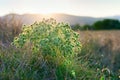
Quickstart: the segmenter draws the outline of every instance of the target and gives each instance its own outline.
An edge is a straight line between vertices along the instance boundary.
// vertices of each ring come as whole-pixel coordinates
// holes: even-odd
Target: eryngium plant
[[[22,31],[22,32],[19,36],[15,38],[13,44],[17,47],[24,49],[25,49],[29,48],[32,53],[35,54],[39,54],[43,56],[44,58],[45,59],[50,62],[50,61],[56,65],[60,65],[57,67],[56,74],[58,75],[62,75],[61,77],[65,76],[64,75],[64,73],[60,73],[61,69],[63,69],[63,72],[66,71],[67,68],[69,68],[68,74],[69,73],[70,73],[75,77],[75,73],[72,67],[72,63],[73,59],[77,53],[81,48],[81,45],[79,41],[79,35],[71,29],[71,28],[68,24],[64,23],[57,23],[54,19],[50,19],[46,20],[44,18],[41,22],[37,23],[37,22],[31,25],[27,26],[23,26]],[[73,72],[74,74],[72,74]]]

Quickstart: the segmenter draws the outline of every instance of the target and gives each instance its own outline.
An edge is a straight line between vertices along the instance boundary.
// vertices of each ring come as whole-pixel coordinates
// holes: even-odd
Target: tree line
[[[82,26],[79,24],[72,25],[72,29],[75,30],[111,30],[116,29],[114,30],[120,29],[120,21],[119,20],[111,19],[103,19],[105,20],[96,21],[94,24],[90,25],[87,24]]]

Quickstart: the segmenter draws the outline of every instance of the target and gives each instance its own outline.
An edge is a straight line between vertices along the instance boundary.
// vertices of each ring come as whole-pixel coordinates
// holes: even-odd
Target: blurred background
[[[53,18],[58,22],[65,22],[69,24],[74,31],[78,32],[80,36],[80,40],[82,44],[82,48],[81,51],[78,56],[82,56],[83,61],[88,61],[89,66],[93,66],[96,68],[101,68],[99,69],[107,68],[113,73],[117,75],[120,75],[120,0],[1,0],[0,3],[0,48],[3,49],[7,49],[9,48],[12,41],[13,41],[14,37],[18,36],[21,32],[21,29],[23,25],[30,25],[37,21],[38,22],[42,20],[44,18],[46,19]]]

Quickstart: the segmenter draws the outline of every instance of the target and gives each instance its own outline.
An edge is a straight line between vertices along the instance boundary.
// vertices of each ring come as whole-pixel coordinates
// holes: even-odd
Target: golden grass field
[[[85,41],[92,39],[92,40],[96,40],[102,45],[108,44],[111,45],[111,46],[113,50],[117,50],[120,49],[120,30],[110,30],[108,31],[104,30],[106,31],[102,30],[104,31],[79,31],[80,37],[80,39],[82,42]]]
[[[120,72],[120,30],[103,30],[101,31],[78,31],[78,32],[80,35],[80,40],[82,44],[83,48],[84,46],[83,51],[85,48],[86,52],[84,52],[91,55],[92,54],[90,53],[95,54],[95,56],[99,56],[100,54],[101,58],[101,61],[103,64],[104,65],[110,69],[116,72],[117,70],[119,74]],[[87,48],[89,49],[86,49]]]

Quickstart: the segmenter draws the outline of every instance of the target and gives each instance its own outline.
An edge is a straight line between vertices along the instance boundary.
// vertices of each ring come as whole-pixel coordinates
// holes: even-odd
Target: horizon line
[[[111,15],[105,16],[94,16],[82,15],[78,15],[67,13],[61,13],[57,12],[59,13],[56,12],[44,14],[42,13],[26,13],[28,12],[24,13],[10,12],[12,13],[8,13],[1,15],[0,16],[1,17],[11,14],[24,15],[50,15],[61,14],[65,15],[76,16],[80,17],[80,16],[82,17],[86,17],[99,18],[109,17],[114,16],[120,16],[120,14]]]

